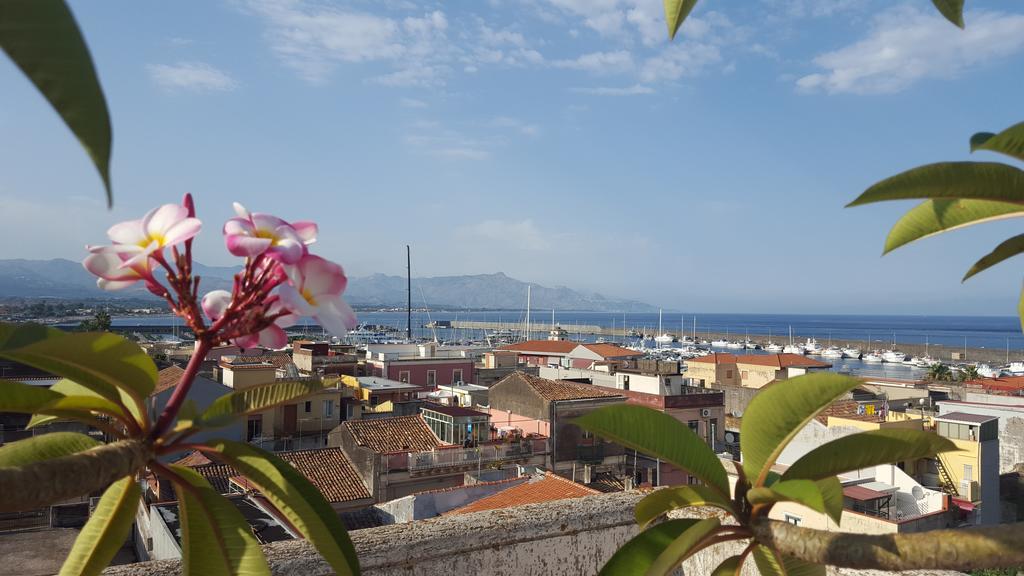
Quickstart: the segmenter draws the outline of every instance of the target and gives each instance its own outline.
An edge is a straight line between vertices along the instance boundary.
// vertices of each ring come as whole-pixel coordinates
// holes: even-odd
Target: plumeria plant
[[[89,253],[83,263],[104,290],[119,290],[140,282],[184,320],[196,336],[195,350],[164,409],[155,415],[151,397],[157,378],[156,366],[143,350],[128,340],[110,333],[68,333],[36,325],[0,324],[0,355],[63,377],[50,390],[11,381],[0,381],[0,412],[32,413],[29,428],[59,420],[78,421],[103,432],[114,441],[104,444],[89,435],[69,432],[43,434],[0,447],[0,512],[28,510],[74,497],[103,491],[98,507],[76,540],[60,574],[98,574],[124,542],[133,524],[146,471],[173,485],[181,512],[183,562],[185,574],[269,574],[260,546],[240,512],[190,468],[165,462],[171,456],[195,449],[231,465],[242,474],[310,541],[338,574],[358,573],[358,562],[344,526],[325,499],[307,479],[273,454],[234,440],[192,441],[196,433],[221,427],[249,414],[295,401],[322,388],[321,382],[285,381],[236,391],[218,399],[200,413],[186,397],[210,348],[225,342],[247,348],[259,345],[278,348],[288,343],[284,330],[303,316],[313,316],[325,329],[339,336],[355,325],[355,316],[342,298],[347,282],[341,266],[309,252],[318,230],[314,222],[290,222],[235,205],[237,215],[223,226],[227,251],[245,260],[231,291],[213,290],[201,296],[201,279],[193,274],[192,244],[201,227],[190,194],[179,204],[161,205],[140,219],[116,224],[108,230],[110,245],[87,247]]]

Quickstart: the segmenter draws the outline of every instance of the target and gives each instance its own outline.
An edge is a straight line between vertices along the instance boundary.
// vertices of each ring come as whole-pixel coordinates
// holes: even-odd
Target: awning
[[[843,487],[843,492],[844,496],[858,501],[871,501],[885,498],[891,496],[889,494],[869,489],[859,485],[854,485],[852,486]]]
[[[964,500],[957,498],[951,498],[953,504],[962,510],[969,512],[975,510],[975,504],[969,501]]]

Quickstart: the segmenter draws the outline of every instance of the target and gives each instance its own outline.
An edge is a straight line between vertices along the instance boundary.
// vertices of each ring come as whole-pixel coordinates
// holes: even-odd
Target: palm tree
[[[980,375],[976,366],[973,365],[963,366],[959,375],[959,380],[964,382],[979,379]]]
[[[952,372],[947,365],[941,363],[937,363],[930,366],[927,373],[927,379],[935,381],[947,381],[952,379]]]

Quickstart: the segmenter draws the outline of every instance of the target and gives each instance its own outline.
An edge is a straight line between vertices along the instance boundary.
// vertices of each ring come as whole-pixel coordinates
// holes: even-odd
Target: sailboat
[[[822,357],[837,358],[843,358],[843,353],[841,349],[835,346],[832,346],[831,330],[829,330],[828,345],[826,349],[821,352]]]
[[[662,327],[662,309],[659,308],[659,322],[658,335],[655,336],[654,340],[658,347],[662,347],[664,345],[671,344],[675,340],[673,336],[663,332]]]
[[[712,347],[716,347],[721,348],[728,347],[729,343],[728,337],[729,331],[728,327],[726,330],[726,338],[722,339],[713,340],[711,343]]]
[[[785,347],[772,341],[772,335],[771,328],[769,328],[769,333],[768,342],[765,347],[766,352],[775,353],[783,352]]]
[[[795,345],[793,340],[792,328],[790,324],[789,329],[789,344],[783,348],[783,353],[794,354],[798,354],[802,355],[806,352],[802,346]]]

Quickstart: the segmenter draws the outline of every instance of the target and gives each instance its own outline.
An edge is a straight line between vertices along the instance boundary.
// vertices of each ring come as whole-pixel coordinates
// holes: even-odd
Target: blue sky
[[[922,163],[970,158],[966,142],[974,131],[1003,129],[1023,119],[1024,10],[1018,2],[968,1],[967,30],[961,32],[940,18],[927,0],[900,3],[853,0],[702,0],[674,43],[667,41],[659,0],[325,1],[295,0],[71,1],[97,63],[113,116],[115,209],[106,211],[98,178],[66,129],[7,59],[0,63],[0,200],[0,258],[81,258],[84,243],[102,243],[107,226],[192,191],[206,227],[197,257],[207,264],[232,264],[218,233],[234,201],[290,219],[314,218],[321,223],[320,253],[343,264],[351,276],[404,272],[404,244],[412,244],[417,276],[503,272],[522,280],[596,291],[687,311],[957,314],[1013,314],[1020,285],[1019,261],[998,267],[961,286],[959,279],[972,262],[1019,228],[1009,221],[927,240],[879,258],[886,230],[911,203],[842,208],[874,181]]]

